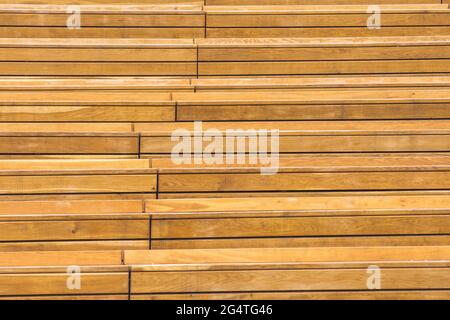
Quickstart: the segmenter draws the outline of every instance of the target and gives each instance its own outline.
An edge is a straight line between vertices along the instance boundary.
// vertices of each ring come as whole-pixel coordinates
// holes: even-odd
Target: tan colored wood
[[[36,134],[21,135],[17,135],[13,133],[0,136],[0,153],[7,154],[138,154],[138,137],[135,135],[129,135],[111,134],[107,135],[95,134],[86,134],[81,136],[78,134],[72,134],[60,135],[48,133],[40,135]]]
[[[191,89],[190,83],[190,79],[176,78],[129,77],[113,78],[94,77],[82,78],[59,78],[53,77],[49,78],[11,77],[0,78],[0,90],[5,91],[46,91],[45,94],[49,94],[49,91],[59,91],[84,90],[94,92],[100,90],[116,91],[117,90],[144,90],[148,93],[149,92],[187,90]],[[148,99],[147,103],[157,100],[161,100],[165,99],[163,95],[159,95],[157,99],[152,95],[152,99]],[[79,96],[79,102],[85,96]],[[135,97],[128,95],[127,98],[131,99]],[[169,99],[167,95],[165,100]],[[36,102],[40,101],[36,99]]]
[[[446,195],[414,196],[375,196],[336,197],[286,197],[278,198],[274,197],[258,199],[241,198],[229,199],[196,199],[174,200],[151,200],[145,201],[145,206],[146,212],[155,214],[154,218],[157,219],[159,214],[163,218],[168,218],[174,213],[182,213],[179,217],[200,216],[208,216],[208,214],[220,213],[222,215],[229,213],[232,218],[233,212],[239,214],[244,214],[248,212],[256,214],[259,212],[264,215],[268,214],[268,210],[287,214],[290,212],[314,212],[318,214],[334,210],[338,210],[341,215],[347,212],[363,211],[364,212],[375,211],[379,214],[405,210],[446,209],[450,209],[450,198]]]
[[[319,248],[278,248],[266,249],[264,248],[251,250],[243,249],[168,250],[142,251],[125,251],[125,264],[130,265],[139,265],[161,267],[183,268],[184,266],[204,264],[204,267],[207,271],[208,265],[221,264],[240,264],[242,268],[251,267],[251,264],[266,263],[280,263],[284,264],[293,263],[312,263],[351,262],[374,262],[372,261],[389,262],[410,261],[410,262],[427,260],[431,261],[436,260],[448,261],[449,247],[441,246],[434,247],[364,247],[350,248],[342,247],[330,249],[325,247]]]
[[[310,37],[378,37],[393,36],[397,37],[402,36],[419,36],[427,35],[431,36],[442,35],[450,35],[450,30],[449,26],[424,26],[418,25],[416,26],[384,26],[379,29],[368,29],[364,26],[356,27],[311,27],[305,28],[299,27],[286,27],[276,28],[272,27],[240,28],[236,27],[226,28],[212,28],[208,27],[206,30],[206,38],[284,38],[295,37],[299,38]],[[23,30],[12,30],[16,35],[20,31],[19,35],[23,34]],[[176,36],[180,33],[177,29]],[[134,29],[129,32],[133,34]],[[196,38],[203,38],[203,36],[199,36]],[[27,30],[27,34],[32,32]]]
[[[142,218],[142,220],[126,220],[126,215],[122,215],[124,220],[100,220],[88,221],[84,220],[62,221],[40,221],[0,222],[0,228],[1,232],[0,241],[9,241],[14,242],[25,241],[88,240],[108,240],[113,239],[117,240],[134,239],[148,239],[149,233],[149,224],[148,219]]]
[[[221,78],[211,79],[203,78],[190,80],[197,91],[210,90],[225,90],[229,91],[234,90],[291,90],[296,91],[300,89],[321,89],[319,90],[338,88],[341,90],[347,88],[359,88],[367,90],[369,88],[378,88],[378,92],[382,88],[389,88],[389,89],[405,87],[403,88],[413,87],[414,89],[432,87],[434,88],[450,86],[450,77],[444,76],[398,76],[394,77],[374,76],[366,76],[362,77],[289,77],[259,78]],[[8,80],[6,80],[5,86],[12,86]],[[0,85],[4,82],[0,80]]]
[[[62,194],[87,193],[122,193],[145,192],[151,193],[156,191],[156,176],[153,172],[143,173],[135,173],[131,170],[126,173],[106,173],[99,171],[95,174],[90,175],[82,171],[78,172],[75,171],[70,174],[58,173],[37,175],[31,172],[26,175],[14,175],[14,173],[0,176],[0,194]]]
[[[0,252],[0,267],[19,267],[30,266],[28,267],[37,266],[47,267],[54,266],[64,266],[75,265],[84,266],[95,265],[99,266],[104,265],[121,265],[121,251],[68,251],[66,252]]]
[[[100,240],[78,241],[49,241],[15,242],[0,243],[0,251],[6,252],[37,251],[67,251],[110,250],[145,250],[149,248],[149,242],[147,238],[146,240]]]
[[[372,246],[431,246],[446,246],[450,245],[450,237],[438,235],[436,236],[372,236],[364,237],[360,236],[354,237],[350,236],[344,237],[296,237],[262,238],[217,239],[177,239],[159,240],[153,239],[150,247],[154,250],[181,249],[218,249],[241,248],[268,248],[291,247],[349,247]]]
[[[68,160],[4,160],[0,161],[0,170],[8,170],[12,171],[21,170],[66,170],[83,169],[87,170],[98,169],[108,169],[112,170],[127,169],[148,169],[150,165],[149,161],[144,159],[122,160],[118,159],[118,160],[113,159],[111,160],[106,159],[72,160],[66,159]]]
[[[126,294],[128,291],[128,273],[124,272],[119,272],[115,273],[86,273],[82,274],[82,284],[79,290],[72,290],[67,287],[68,274],[63,273],[59,274],[48,274],[44,273],[30,274],[4,274],[0,275],[0,295],[38,295],[91,294]]]
[[[122,295],[69,295],[47,296],[43,295],[35,296],[12,296],[4,297],[0,296],[0,300],[128,300],[128,294],[124,294]]]
[[[216,300],[399,300],[403,299],[408,300],[446,300],[450,299],[450,291],[446,290],[423,290],[425,291],[414,290],[410,291],[394,291],[396,292],[383,291],[369,292],[371,291],[343,292],[336,291],[334,292],[291,292],[287,293],[279,292],[269,292],[263,293],[259,292],[245,293],[225,293],[203,294],[192,293],[192,294],[146,294],[132,295],[131,300],[205,300],[209,299]]]
[[[119,200],[115,201],[99,200],[95,201],[76,200],[72,201],[23,201],[19,202],[13,201],[0,201],[0,214],[56,214],[60,213],[73,214],[80,214],[84,213],[89,214],[98,213],[96,214],[106,213],[135,213],[143,211],[143,205],[142,201],[136,200]]]

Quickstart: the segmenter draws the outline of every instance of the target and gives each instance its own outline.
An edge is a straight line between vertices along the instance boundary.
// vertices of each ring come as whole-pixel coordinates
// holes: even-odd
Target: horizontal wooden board
[[[0,136],[0,153],[5,154],[138,154],[138,136],[116,135],[112,134],[108,136],[97,135],[95,134],[80,136],[79,134],[55,135],[50,133],[43,135],[37,135],[19,136],[12,134]]]
[[[128,133],[128,135],[132,135],[132,123],[1,123],[0,130],[1,135],[6,136],[12,133],[32,133],[37,135],[41,134],[56,133],[77,133],[81,135],[88,133],[121,133]]]
[[[0,267],[22,267],[26,266],[31,267],[35,266],[40,267],[80,265],[79,266],[121,265],[121,251],[71,251],[69,252],[0,252]]]
[[[118,159],[90,159],[86,160],[80,159],[69,159],[65,160],[4,160],[0,161],[0,170],[7,170],[11,171],[24,170],[79,170],[107,169],[109,170],[132,169],[148,169],[150,166],[149,160],[141,159],[124,160]],[[37,205],[43,205],[38,208],[42,208],[44,204],[39,202]],[[113,209],[116,204],[113,202],[111,205]],[[44,205],[54,205],[51,203],[47,203]],[[73,203],[67,203],[68,207]],[[60,203],[58,204],[62,206],[64,204]],[[120,201],[117,205],[121,205]],[[87,203],[79,203],[82,205]],[[78,205],[76,202],[74,205]],[[106,205],[101,207],[106,207]]]
[[[261,238],[218,239],[173,239],[161,240],[153,239],[151,242],[151,249],[156,250],[179,249],[216,249],[239,248],[256,248],[309,247],[349,247],[372,246],[442,246],[446,246],[450,245],[450,236],[435,236],[369,236],[365,237],[359,236],[353,237],[349,236],[345,237],[295,237]]]
[[[5,295],[9,296],[16,295],[41,295],[96,294],[126,294],[128,291],[128,273],[124,272],[118,272],[116,273],[83,273],[81,277],[81,286],[79,290],[75,290],[67,288],[67,282],[68,276],[66,273],[56,274],[36,273],[38,274],[0,274],[0,295]]]
[[[151,236],[156,239],[178,239],[201,238],[235,238],[280,237],[332,236],[402,235],[421,234],[427,235],[450,234],[449,230],[443,226],[449,225],[450,215],[415,215],[403,216],[399,215],[385,216],[341,216],[337,214],[327,217],[295,217],[276,218],[262,217],[220,218],[219,216],[215,219],[185,219],[181,217],[165,220],[153,220]]]
[[[339,291],[331,292],[272,292],[232,293],[205,293],[175,294],[135,294],[131,296],[131,300],[220,300],[398,300],[402,299],[409,300],[446,300],[450,299],[450,290],[423,290],[397,291],[393,292],[392,291],[351,291],[343,292]]]
[[[147,238],[146,240],[110,240],[66,241],[42,241],[10,242],[0,243],[0,251],[7,252],[39,251],[67,251],[110,250],[145,250],[149,248],[149,242]]]
[[[0,228],[1,232],[0,241],[8,241],[12,242],[27,241],[86,240],[105,240],[148,239],[149,235],[149,221],[143,217],[142,220],[127,220],[125,213],[121,220],[95,220],[91,221],[83,220],[61,221],[22,221],[0,222]]]
[[[1,185],[0,194],[58,194],[103,193],[121,193],[146,192],[151,193],[156,191],[156,175],[152,173],[134,173],[130,170],[129,173],[117,174],[110,174],[99,172],[96,174],[87,174],[82,172],[75,172],[70,175],[61,173],[59,174],[38,175],[31,173],[27,175],[15,175],[13,174],[0,176]]]
[[[140,62],[124,64],[120,63],[88,62],[4,62],[0,62],[0,75],[5,76],[130,76],[134,75],[143,76],[194,76],[197,72],[197,65],[193,62],[173,62],[169,63],[153,62]]]
[[[379,29],[369,29],[366,27],[311,27],[306,28],[300,27],[257,27],[253,28],[243,27],[229,27],[225,28],[219,27],[208,27],[206,30],[206,38],[290,38],[297,37],[301,38],[306,37],[360,37],[411,36],[427,35],[431,36],[442,35],[450,35],[450,26],[424,26],[418,25],[416,26],[383,26]],[[180,31],[176,30],[176,36]],[[17,34],[19,31],[13,30]],[[134,30],[130,30],[132,35]],[[31,31],[27,33],[33,34]],[[203,38],[201,36],[196,38]]]
[[[109,78],[105,77],[67,78],[56,78],[4,77],[0,79],[0,91],[44,91],[46,95],[53,91],[59,91],[86,90],[87,92],[108,91],[133,90],[144,90],[148,92],[187,90],[191,89],[189,78],[167,78],[145,77],[133,77]],[[165,96],[161,95],[156,99],[154,95],[148,102],[149,104],[152,100],[163,100]],[[84,99],[84,96],[80,96],[79,99]],[[129,99],[134,97],[128,95]],[[165,100],[169,100],[168,96]]]
[[[60,213],[71,214],[84,214],[119,213],[136,213],[144,211],[142,201],[136,200],[93,200],[89,201],[83,200],[74,200],[72,201],[23,201],[19,202],[13,201],[0,201],[0,214],[12,214],[16,215],[39,214],[56,214]]]
[[[253,48],[250,43],[247,48],[245,47],[235,48],[231,47],[224,50],[224,47],[214,48],[199,48],[199,62],[224,61],[325,61],[323,60],[335,61],[339,60],[344,61],[376,60],[417,59],[447,59],[450,55],[450,46],[441,45],[417,46],[412,45],[403,47],[387,46],[360,47],[356,46],[340,47],[341,46],[323,48],[319,47],[305,48],[288,47],[266,48]]]
[[[317,1],[313,0],[206,0],[206,5],[317,5]],[[324,5],[337,5],[335,4],[344,5],[355,4],[359,5],[364,4],[373,4],[372,0],[321,0],[320,3]],[[442,3],[438,0],[395,0],[396,4],[439,4]],[[389,4],[393,3],[393,0],[379,0],[378,3],[383,4]],[[51,0],[52,2],[57,1],[67,1],[65,0]],[[104,1],[102,0],[89,0],[92,1]],[[40,0],[33,0],[38,1]],[[161,0],[154,0],[159,1]]]
[[[202,292],[231,292],[278,291],[351,290],[362,290],[367,289],[367,269],[351,269],[331,270],[266,270],[232,271],[172,272],[134,272],[131,283],[132,293],[165,293],[170,292],[179,293]],[[383,269],[383,289],[415,289],[424,287],[428,289],[448,289],[449,277],[449,268],[411,268],[409,269]]]
[[[289,191],[345,191],[368,190],[442,190],[450,188],[449,180],[450,172],[417,171],[405,172],[353,172],[315,173],[279,173],[275,175],[263,175],[259,173],[233,173],[229,171],[221,173],[210,173],[206,170],[202,173],[163,173],[159,175],[159,192],[181,193],[198,192],[243,192],[268,191],[272,192]]]
[[[137,121],[175,121],[175,107],[171,106],[79,106],[49,106],[45,107],[39,106],[0,106],[0,121],[19,122],[29,121],[34,122],[58,121],[62,122],[81,121]]]
[[[260,199],[239,198],[235,199],[197,199],[175,200],[151,200],[145,201],[145,208],[147,213],[153,213],[154,219],[163,218],[170,218],[172,214],[181,213],[180,217],[207,217],[211,214],[220,213],[221,216],[233,217],[235,215],[243,215],[247,212],[251,214],[261,214],[268,217],[270,211],[278,212],[282,215],[295,214],[295,212],[305,212],[325,215],[329,212],[336,210],[341,214],[356,212],[372,212],[378,214],[388,214],[397,211],[445,209],[450,209],[450,200],[447,195],[401,196],[375,196],[335,197],[271,197]]]
[[[39,27],[31,26],[8,26],[0,28],[0,36],[6,38],[6,37],[13,38],[97,38],[175,38],[202,38],[206,35],[203,27],[192,26],[184,27],[153,27],[149,26],[135,27],[120,26],[112,27],[83,27],[79,29],[69,29],[60,24],[56,27],[44,26]],[[439,28],[439,34],[445,34],[446,28]],[[409,32],[408,34],[418,34]],[[438,28],[433,28],[434,31]]]
[[[277,248],[267,249],[263,248],[251,250],[245,249],[215,249],[193,250],[170,250],[124,251],[125,264],[133,266],[135,271],[150,271],[153,267],[154,271],[182,270],[185,268],[200,267],[196,270],[211,270],[215,268],[224,270],[228,264],[229,268],[252,270],[257,265],[267,264],[267,268],[276,263],[280,266],[294,264],[304,264],[306,269],[311,262],[310,268],[314,268],[319,264],[331,266],[337,262],[342,262],[342,268],[351,263],[369,263],[375,261],[382,263],[403,263],[407,261],[411,264],[427,261],[431,263],[440,261],[445,262],[448,258],[449,247],[441,246],[430,247],[432,246],[416,247],[360,247],[352,248],[342,247],[330,249],[325,247],[319,248]],[[408,263],[402,265],[408,266]]]
[[[350,75],[357,74],[391,74],[422,73],[426,74],[437,73],[446,73],[450,72],[450,62],[447,60],[381,60],[379,61],[323,61],[315,62],[311,61],[305,62],[290,61],[282,62],[263,62],[259,61],[253,62],[199,62],[198,69],[199,76],[240,76],[291,75],[335,75],[346,74]]]
[[[392,90],[396,88],[406,88],[411,87],[415,89],[431,87],[435,88],[444,88],[450,86],[450,77],[444,76],[403,76],[391,77],[377,76],[353,77],[288,77],[258,78],[216,78],[210,79],[206,78],[194,79],[190,81],[197,91],[214,90],[212,91],[225,90],[233,92],[235,90],[269,90],[273,91],[278,90],[290,90],[298,92],[299,89],[318,89],[322,90],[336,88],[342,89],[357,88],[366,90],[370,88],[378,88],[380,92],[382,88],[388,88]],[[13,86],[6,82],[5,86]],[[5,82],[0,80],[0,85]]]

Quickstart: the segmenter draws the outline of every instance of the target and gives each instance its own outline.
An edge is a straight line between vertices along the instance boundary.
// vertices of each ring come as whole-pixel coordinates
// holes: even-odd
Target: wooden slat
[[[300,197],[249,199],[250,198],[224,199],[196,199],[174,200],[150,200],[145,202],[146,212],[153,214],[155,219],[159,219],[169,218],[179,212],[179,217],[209,217],[218,213],[222,216],[231,217],[238,215],[242,216],[247,212],[251,214],[260,214],[266,216],[270,216],[269,210],[274,212],[274,214],[287,215],[291,212],[301,212],[327,215],[327,212],[337,211],[341,214],[359,212],[367,213],[372,212],[378,215],[395,213],[395,211],[422,210],[429,209],[431,212],[434,209],[450,209],[450,198],[446,195],[437,195],[433,196],[369,196],[347,197]]]
[[[23,76],[27,75],[50,76],[60,75],[71,76],[105,76],[112,75],[133,76],[137,75],[166,76],[183,76],[196,75],[196,49],[192,40],[184,39],[156,39],[152,40],[144,39],[11,39],[0,40],[0,55],[1,75],[12,76]]]
[[[147,238],[146,240],[99,240],[77,241],[49,241],[15,242],[10,242],[0,243],[0,251],[6,252],[11,251],[11,252],[34,251],[77,251],[84,250],[84,251],[93,250],[145,250],[149,248],[149,242]]]
[[[443,36],[437,37],[384,37],[346,38],[260,39],[201,39],[195,40],[199,47],[199,76],[227,76],[288,75],[351,74],[371,74],[447,72],[447,58],[444,59],[448,37]]]
[[[1,182],[0,194],[68,194],[91,193],[130,193],[143,192],[151,193],[156,191],[156,176],[154,171],[148,170],[109,171],[71,171],[67,170],[65,171],[55,171],[47,172],[37,171],[19,172],[7,171],[1,172],[0,180]]]
[[[387,291],[380,291],[372,292],[368,291],[342,292],[337,291],[333,292],[291,292],[287,293],[279,292],[267,292],[263,293],[259,292],[245,293],[225,293],[203,294],[197,294],[193,293],[189,294],[141,294],[131,296],[132,300],[205,300],[209,299],[214,300],[399,300],[403,299],[408,300],[446,300],[450,299],[450,291],[446,290],[428,290],[424,291],[414,290],[409,291],[397,291],[393,292]]]
[[[446,118],[450,117],[450,110],[444,102],[448,97],[450,92],[446,90],[422,90],[390,89],[385,91],[379,90],[353,90],[339,91],[326,90],[322,91],[282,92],[234,91],[230,92],[218,91],[190,93],[174,93],[173,99],[177,101],[177,121],[206,120],[211,121],[218,120],[278,120],[363,119],[415,119]],[[214,84],[214,79],[210,83]],[[278,80],[278,85],[282,84]],[[232,82],[227,82],[233,86]]]
[[[324,197],[237,199],[156,200],[146,202],[146,211],[152,214],[152,249],[173,248],[210,248],[274,246],[349,246],[386,244],[391,245],[402,245],[444,244],[450,239],[446,236],[450,231],[443,228],[450,212],[450,203],[447,196],[375,196],[361,197]]]
[[[98,265],[96,266],[107,265],[121,265],[121,251],[81,251],[77,252],[72,251],[68,252],[0,252],[0,267],[28,267],[65,266],[76,265],[81,266]]]
[[[279,173],[273,176],[264,176],[259,173],[235,173],[230,170],[219,173],[211,173],[207,169],[203,172],[193,173],[162,173],[159,177],[159,192],[181,193],[204,192],[253,192],[266,191],[275,192],[283,190],[288,192],[301,191],[346,191],[369,190],[444,190],[450,188],[449,179],[450,175],[449,171],[420,171],[398,172],[353,172],[315,173],[292,172],[288,173]]]
[[[6,92],[0,93],[0,121],[30,121],[35,122],[44,121],[60,121],[64,122],[85,121],[171,121],[175,119],[175,102],[171,102],[170,93],[140,93],[132,94],[113,92],[114,93],[88,92],[81,95],[79,91],[67,92],[44,92],[35,91],[31,92]]]
[[[0,275],[0,285],[1,283],[0,295],[5,295],[9,296],[18,295],[61,295],[74,294],[78,295],[83,294],[126,294],[128,291],[128,272],[102,272],[98,273],[84,273],[82,276],[82,285],[79,290],[72,290],[67,287],[67,282],[68,276],[66,273],[56,274],[36,273],[38,274],[4,274]]]
[[[437,246],[446,246],[450,245],[450,236],[441,236],[369,236],[363,237],[359,236],[335,237],[275,237],[271,238],[267,237],[263,238],[215,239],[182,239],[152,240],[151,247],[153,250],[184,249],[216,249],[239,248],[267,248],[290,247],[349,247],[372,246],[422,246],[426,245]]]
[[[317,1],[311,0],[206,0],[206,5],[317,5]],[[442,2],[439,0],[378,0],[378,4],[390,4],[394,3],[399,4],[422,4],[426,3],[431,4],[438,4]],[[321,0],[320,3],[324,5],[332,5],[367,4],[373,4],[372,0]],[[53,1],[62,1],[60,0],[50,0]],[[100,0],[93,0],[98,1]]]
[[[204,8],[207,14],[207,27],[214,27],[316,27],[344,27],[356,26],[367,28],[367,23],[370,13],[367,13],[368,5],[328,6],[294,6],[290,5],[288,6],[208,6]],[[380,5],[382,17],[382,26],[403,26],[448,25],[448,6],[444,4],[426,5]]]
[[[250,269],[254,266],[263,264],[272,265],[295,264],[313,267],[320,263],[332,265],[342,261],[342,269],[353,263],[369,263],[375,261],[382,263],[403,263],[408,261],[412,263],[419,263],[427,261],[431,263],[440,261],[445,264],[448,259],[449,247],[442,246],[426,247],[367,247],[347,248],[343,247],[330,249],[325,247],[321,248],[288,248],[256,249],[252,250],[242,249],[169,250],[125,251],[124,262],[128,265],[137,266],[136,270],[142,270],[146,267],[156,270],[182,270],[192,267],[207,270],[214,265],[219,268],[225,265],[239,269]]]
[[[83,169],[87,170],[98,169],[108,169],[112,170],[117,169],[148,169],[150,166],[149,161],[144,159],[122,160],[103,160],[100,159],[96,160],[4,160],[0,161],[0,170],[8,170],[12,171],[21,170],[62,170]]]
[[[326,89],[331,90],[338,88],[341,90],[348,89],[353,90],[357,88],[364,90],[369,88],[386,89],[392,90],[396,88],[412,88],[416,90],[420,88],[445,88],[450,86],[450,77],[444,76],[410,76],[394,77],[372,76],[364,77],[292,77],[258,78],[216,78],[210,79],[206,78],[196,79],[192,79],[192,84],[197,91],[220,91],[225,90],[229,91],[236,90],[240,91],[247,90],[255,91],[260,90],[274,91],[281,90],[288,90],[297,91],[303,89],[311,90],[316,89],[321,91]]]
[[[410,121],[336,121],[328,122],[324,121],[304,122],[299,121],[281,122],[206,122],[202,124],[203,130],[214,129],[225,135],[226,130],[250,130],[270,129],[280,130],[279,153],[326,152],[408,152],[429,151],[441,152],[449,149],[449,142],[447,129],[448,121]],[[179,142],[171,140],[172,132],[177,129],[184,129],[193,136],[194,124],[190,122],[182,122],[178,123],[139,123],[135,125],[135,132],[142,132],[141,143],[141,154],[163,154],[170,155],[173,149]],[[210,142],[203,141],[203,147],[207,146]],[[248,142],[244,150],[248,152]]]
[[[62,91],[83,90],[87,92],[106,91],[131,91],[145,90],[147,92],[157,92],[185,90],[191,90],[190,79],[176,78],[129,77],[113,78],[94,77],[82,78],[44,78],[22,77],[4,77],[0,79],[0,91],[15,91],[19,92],[24,91],[43,91],[46,96],[52,91]],[[148,99],[147,103],[151,103],[154,100],[166,100],[162,94],[157,99]],[[85,97],[80,96],[78,102]],[[129,99],[134,96],[128,96]]]
[[[110,201],[104,200],[92,201],[75,200],[73,201],[23,201],[19,202],[13,201],[0,201],[0,214],[25,214],[55,214],[64,212],[66,214],[80,214],[84,213],[89,214],[98,213],[135,213],[142,212],[143,206],[142,201],[136,200],[122,200]]]

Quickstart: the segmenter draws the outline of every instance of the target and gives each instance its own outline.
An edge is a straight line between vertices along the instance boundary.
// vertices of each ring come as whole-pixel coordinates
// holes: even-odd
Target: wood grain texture
[[[112,173],[108,174],[100,171],[96,174],[89,174],[75,171],[70,174],[59,173],[59,175],[54,173],[46,175],[44,174],[38,175],[30,173],[27,175],[14,175],[14,173],[7,175],[2,175],[0,178],[1,183],[0,194],[58,194],[103,193],[114,193],[155,192],[156,188],[156,175],[150,172],[146,174],[144,173],[134,173],[130,170],[129,173],[117,174]]]
[[[287,293],[277,292],[269,292],[263,293],[259,292],[245,293],[225,293],[203,294],[198,293],[186,294],[136,294],[131,296],[132,300],[220,300],[399,300],[403,299],[408,300],[446,300],[450,299],[450,291],[446,290],[428,290],[424,291],[412,290],[410,291],[394,291],[396,292],[382,291],[370,292],[366,291],[348,292],[291,292]]]

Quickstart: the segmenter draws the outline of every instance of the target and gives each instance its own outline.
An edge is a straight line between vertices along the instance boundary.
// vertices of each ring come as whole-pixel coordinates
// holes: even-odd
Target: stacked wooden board
[[[85,0],[74,6],[66,0],[4,1],[0,5],[0,299],[386,299],[450,299],[450,19],[450,4],[439,0],[385,0],[381,1],[317,0],[143,0],[133,3],[126,0]],[[218,161],[208,149],[213,137],[245,141],[244,147],[214,151],[228,161]],[[248,143],[261,132],[276,134],[276,143],[261,152]],[[172,158],[183,136],[196,145],[183,153],[185,162]],[[273,156],[271,164],[248,161],[254,153]],[[381,28],[366,24],[380,10]],[[380,277],[374,287],[370,275]]]

